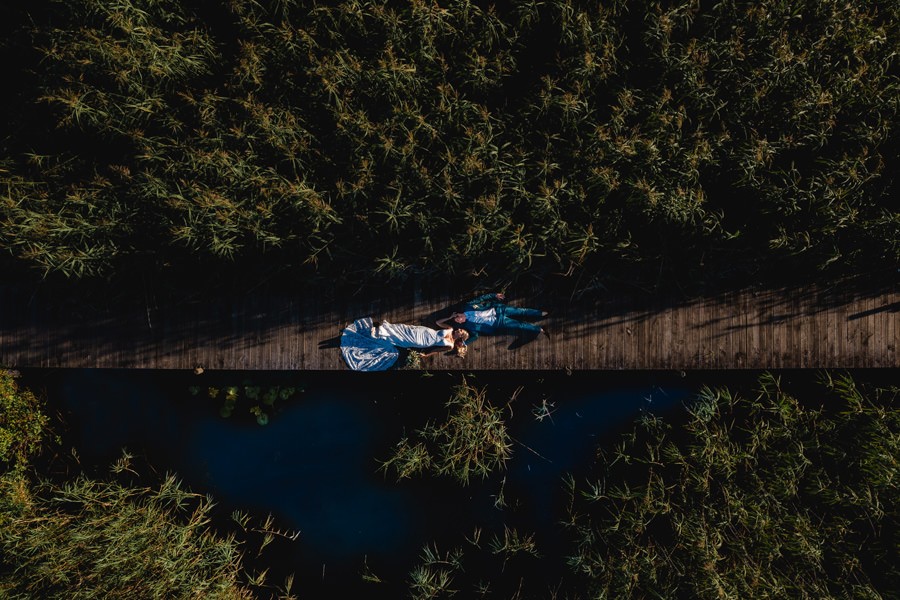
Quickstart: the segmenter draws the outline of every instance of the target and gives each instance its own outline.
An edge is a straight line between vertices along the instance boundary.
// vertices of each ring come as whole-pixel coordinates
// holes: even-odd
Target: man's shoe
[[[541,317],[545,317],[548,316],[549,313],[546,311],[541,311]]]
[[[549,333],[545,328],[541,328],[539,335],[542,334],[549,340],[551,337]]]

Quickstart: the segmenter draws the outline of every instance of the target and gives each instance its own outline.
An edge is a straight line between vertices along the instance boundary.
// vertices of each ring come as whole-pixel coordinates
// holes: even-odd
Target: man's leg
[[[497,325],[498,329],[511,332],[518,334],[527,334],[536,335],[541,332],[541,328],[539,325],[509,318],[509,310],[506,315],[498,315]],[[541,311],[537,311],[539,317]]]
[[[536,318],[544,316],[544,312],[540,310],[531,308],[522,308],[507,306],[505,312],[506,317],[515,318],[521,317],[528,318]]]

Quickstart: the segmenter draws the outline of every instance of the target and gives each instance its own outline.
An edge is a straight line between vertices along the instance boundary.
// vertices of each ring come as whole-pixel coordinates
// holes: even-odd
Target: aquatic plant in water
[[[464,543],[453,547],[448,551],[440,551],[436,542],[423,547],[418,563],[410,571],[407,583],[411,598],[424,599],[448,598],[457,596],[465,598],[505,598],[558,597],[540,595],[536,596],[522,595],[527,592],[526,575],[540,570],[539,555],[533,534],[522,534],[514,528],[504,525],[502,535],[494,534],[486,545],[482,540],[483,530],[477,526],[470,536],[465,537]]]
[[[223,395],[223,403],[219,412],[224,419],[232,415],[239,399],[243,397],[252,403],[248,410],[255,418],[259,425],[266,425],[269,421],[269,415],[277,399],[284,401],[292,397],[298,392],[304,392],[303,387],[285,386],[262,386],[254,385],[249,381],[245,381],[243,387],[229,386],[222,389],[212,386],[207,387],[207,395],[214,400]],[[201,391],[200,386],[189,386],[188,391],[193,395],[199,395]],[[224,389],[224,395],[221,394]]]
[[[395,446],[394,454],[382,464],[382,470],[394,470],[398,480],[429,471],[439,475],[450,475],[467,485],[472,475],[486,477],[497,469],[502,468],[512,454],[512,441],[507,431],[504,415],[506,408],[493,406],[487,401],[485,388],[476,388],[464,378],[461,384],[455,388],[446,405],[449,411],[446,420],[438,423],[429,423],[416,433],[419,439],[411,442],[406,436]]]
[[[263,577],[254,577],[246,571],[242,551],[246,541],[217,533],[211,525],[213,502],[209,497],[186,490],[172,473],[149,485],[132,463],[133,456],[125,452],[111,468],[111,480],[91,479],[82,474],[61,482],[57,471],[52,482],[29,466],[30,458],[37,455],[49,439],[49,420],[35,394],[19,388],[10,373],[0,371],[0,434],[13,433],[11,443],[4,442],[0,456],[0,597],[14,599],[36,598],[65,600],[202,597],[214,600],[251,600],[261,597],[250,587],[267,585]],[[289,598],[287,589],[280,597]]]
[[[409,478],[424,473],[432,467],[433,459],[424,443],[420,441],[412,444],[408,437],[404,436],[395,446],[393,456],[382,464],[382,470],[394,469],[398,480]]]
[[[458,591],[453,588],[454,576],[462,571],[463,550],[459,548],[455,548],[447,552],[443,553],[438,550],[437,545],[423,547],[421,562],[410,573],[409,587],[414,600],[421,600],[451,597]]]

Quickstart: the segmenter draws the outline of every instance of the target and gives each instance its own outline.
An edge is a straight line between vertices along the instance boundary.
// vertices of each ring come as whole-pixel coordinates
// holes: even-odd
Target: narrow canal
[[[279,529],[300,532],[295,541],[278,538],[265,561],[279,571],[294,574],[302,598],[336,597],[343,593],[388,598],[403,597],[408,574],[427,544],[448,549],[478,529],[493,535],[510,525],[534,535],[546,564],[548,581],[565,565],[561,524],[567,497],[563,478],[583,474],[595,459],[597,446],[611,443],[644,409],[660,416],[682,409],[703,382],[703,375],[653,372],[605,373],[484,373],[467,376],[468,382],[486,390],[491,404],[508,406],[508,424],[514,451],[504,471],[465,486],[448,477],[424,476],[399,482],[379,468],[399,439],[447,416],[445,403],[462,379],[461,374],[412,372],[354,373],[217,372],[197,376],[189,373],[127,370],[28,371],[25,383],[45,391],[51,410],[62,416],[64,446],[73,447],[83,468],[93,475],[102,477],[125,448],[158,473],[175,472],[192,491],[212,495],[224,520],[237,509],[261,518],[271,512]],[[277,397],[271,407],[239,396],[227,418],[222,417],[224,391],[228,388],[293,391],[289,398]],[[268,424],[260,425],[250,409],[254,404],[264,407]],[[363,571],[376,574],[382,583],[363,585]],[[209,388],[220,390],[216,398],[210,398]]]

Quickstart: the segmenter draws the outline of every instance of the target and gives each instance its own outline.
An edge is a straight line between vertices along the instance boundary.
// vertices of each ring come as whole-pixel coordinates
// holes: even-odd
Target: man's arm
[[[502,293],[489,293],[476,297],[465,305],[477,310],[487,309],[493,307],[497,304],[502,302],[505,297]]]

